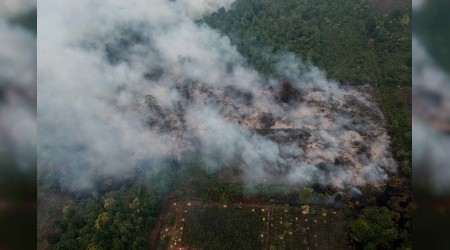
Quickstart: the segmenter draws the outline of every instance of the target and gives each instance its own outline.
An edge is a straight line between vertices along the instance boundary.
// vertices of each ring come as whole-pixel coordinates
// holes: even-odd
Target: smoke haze
[[[412,92],[413,102],[413,114],[414,118],[412,122],[413,130],[413,166],[415,173],[414,178],[417,184],[431,187],[436,193],[443,194],[447,193],[450,170],[448,162],[448,150],[450,143],[448,133],[449,129],[448,122],[449,121],[450,99],[449,77],[448,73],[438,66],[428,53],[418,37],[414,37],[412,42],[413,46],[413,88]]]
[[[367,85],[356,87],[342,86],[327,79],[325,73],[288,53],[273,55],[277,62],[277,71],[284,79],[265,78],[253,69],[231,44],[229,39],[197,20],[221,7],[232,8],[232,1],[165,1],[161,0],[141,1],[61,1],[41,0],[39,4],[38,21],[38,137],[39,172],[43,173],[48,168],[57,171],[59,183],[71,189],[90,188],[97,173],[120,176],[144,162],[157,172],[161,164],[154,160],[166,157],[181,157],[188,152],[199,151],[207,166],[218,171],[229,163],[235,163],[241,172],[240,179],[247,184],[278,181],[301,185],[319,184],[342,188],[353,188],[370,183],[378,185],[388,179],[385,170],[395,171],[396,166],[391,154],[383,116],[370,94],[373,90]]]
[[[28,173],[35,169],[36,123],[36,113],[35,109],[36,95],[36,37],[31,31],[12,21],[25,13],[32,11],[36,6],[36,2],[32,0],[24,0],[22,1],[2,1],[0,4],[0,156],[11,157],[18,168],[23,172]],[[11,166],[4,162],[1,167],[4,170]]]

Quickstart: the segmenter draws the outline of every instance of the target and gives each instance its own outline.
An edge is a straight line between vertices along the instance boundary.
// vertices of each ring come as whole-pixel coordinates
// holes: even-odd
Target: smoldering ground
[[[39,168],[40,176],[50,171],[57,172],[59,183],[71,189],[90,188],[96,175],[122,176],[144,162],[151,171],[157,172],[163,164],[156,160],[166,157],[180,158],[192,151],[201,152],[202,161],[212,170],[218,171],[229,162],[234,162],[240,169],[240,180],[248,184],[277,181],[301,185],[319,184],[342,188],[353,188],[369,183],[380,186],[387,178],[385,170],[395,171],[395,163],[389,150],[389,138],[384,127],[384,118],[368,91],[368,86],[353,87],[342,86],[326,78],[325,73],[288,53],[276,55],[279,78],[264,78],[254,70],[230,43],[230,39],[197,20],[203,14],[207,14],[223,5],[213,1],[166,1],[162,0],[140,1],[58,1],[44,0],[39,2],[38,67],[38,139]],[[224,7],[232,8],[229,0]]]

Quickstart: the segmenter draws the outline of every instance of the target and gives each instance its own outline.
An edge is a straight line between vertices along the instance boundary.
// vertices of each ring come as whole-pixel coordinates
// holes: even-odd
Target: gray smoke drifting
[[[384,128],[384,118],[370,94],[370,86],[355,88],[342,86],[327,79],[324,73],[316,67],[306,64],[288,53],[274,56],[278,62],[278,71],[285,79],[265,79],[254,70],[230,43],[229,39],[206,25],[194,20],[221,7],[231,8],[231,0],[220,4],[216,1],[102,1],[58,1],[44,0],[39,2],[38,75],[39,169],[42,174],[48,168],[58,172],[60,183],[70,188],[89,188],[95,175],[106,174],[120,176],[143,164],[149,165],[156,172],[160,165],[156,159],[167,157],[180,158],[189,153],[199,151],[206,165],[217,172],[231,164],[239,168],[238,178],[244,183],[283,182],[302,185],[317,183],[338,188],[356,187],[370,183],[375,185],[382,184],[387,177],[385,170],[395,171],[395,164],[389,151],[389,139]]]
[[[0,249],[31,249],[36,248],[36,133],[36,39],[34,26],[35,20],[36,0],[1,0],[0,5]]]
[[[22,14],[30,11],[36,8],[36,0],[4,0],[0,2],[0,16],[3,21],[12,18],[16,17]]]
[[[32,0],[24,0],[22,1],[2,1],[0,4],[0,158],[13,158],[14,164],[23,172],[27,173],[35,169],[35,155],[34,151],[36,146],[36,72],[36,38],[34,34],[17,23],[13,22],[13,20],[28,12],[32,11],[36,6],[36,2]],[[8,163],[1,162],[0,167],[3,171],[8,167]]]
[[[439,67],[433,60],[427,52],[418,38],[413,37],[413,88],[412,92],[413,102],[413,114],[414,118],[412,123],[413,129],[413,163],[414,177],[416,184],[430,187],[438,193],[447,194],[449,185],[450,172],[448,150],[450,146],[450,138],[449,134],[450,128],[450,89],[449,84],[450,78],[449,74]]]

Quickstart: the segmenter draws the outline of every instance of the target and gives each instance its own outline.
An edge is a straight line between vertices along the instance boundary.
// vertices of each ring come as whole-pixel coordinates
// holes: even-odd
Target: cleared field
[[[172,203],[169,212],[165,215],[175,216],[173,221],[166,222],[161,231],[160,236],[159,249],[351,249],[345,233],[346,224],[342,211],[329,208],[320,208],[311,206],[295,207],[277,205],[247,204],[230,204],[212,203],[207,205],[197,202],[182,201]]]

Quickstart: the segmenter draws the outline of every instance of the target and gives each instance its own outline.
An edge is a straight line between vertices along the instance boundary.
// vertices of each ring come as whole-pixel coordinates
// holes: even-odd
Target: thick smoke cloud
[[[0,249],[32,249],[36,247],[36,238],[35,234],[36,222],[36,109],[36,38],[32,23],[32,19],[36,6],[35,0],[1,0],[0,5],[0,222]]]
[[[239,168],[239,180],[249,184],[267,182],[285,182],[302,185],[318,183],[339,188],[356,187],[367,183],[380,184],[387,178],[385,170],[395,171],[395,164],[389,151],[389,139],[384,128],[384,118],[369,94],[372,90],[367,85],[357,88],[345,87],[328,80],[322,71],[301,61],[290,54],[274,55],[278,62],[278,72],[285,79],[265,79],[254,70],[230,43],[229,39],[196,20],[222,6],[231,8],[231,0],[221,4],[215,1],[165,1],[161,0],[141,1],[58,1],[44,0],[39,2],[38,75],[39,168],[43,174],[49,167],[58,172],[60,183],[70,188],[90,187],[96,174],[122,175],[143,164],[150,165],[153,171],[157,171],[160,165],[155,159],[180,156],[198,150],[207,166],[217,171],[232,163]]]
[[[32,9],[36,8],[36,0],[4,0],[0,2],[0,16],[2,20],[17,17],[17,16],[32,10]]]
[[[206,15],[212,14],[214,12],[223,7],[223,8],[227,10],[231,8],[231,6],[234,1],[235,0],[220,0],[222,1],[216,0],[177,0],[178,4],[185,12],[188,16],[194,19],[199,19]]]
[[[450,93],[449,81],[450,79],[449,74],[439,67],[430,56],[418,38],[414,36],[413,41],[413,88],[412,92],[413,102],[413,114],[414,118],[412,122],[413,130],[413,161],[414,179],[417,184],[430,187],[439,194],[447,194],[450,173],[448,151],[450,144],[450,138],[448,134],[449,129]]]
[[[34,34],[17,23],[12,22],[37,6],[34,0],[10,1],[5,0],[0,3],[0,155],[2,163],[0,167],[3,172],[8,168],[10,163],[4,162],[4,159],[12,158],[15,166],[19,168],[21,172],[30,173],[35,167],[36,123],[36,113],[35,109],[36,95],[36,38]]]

